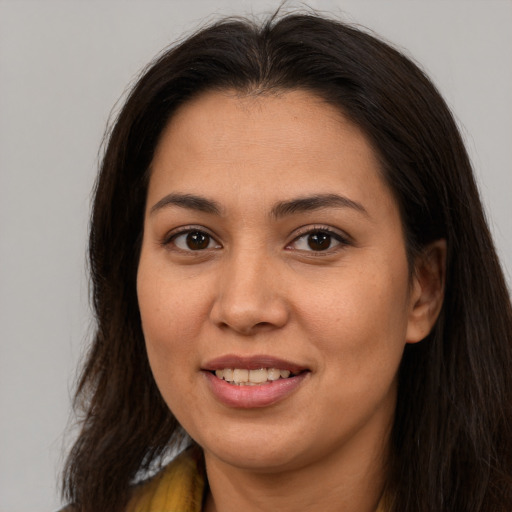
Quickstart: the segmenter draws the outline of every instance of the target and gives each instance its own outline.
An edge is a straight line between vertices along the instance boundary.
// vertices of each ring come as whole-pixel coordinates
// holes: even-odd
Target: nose
[[[218,290],[210,312],[210,318],[217,326],[223,329],[230,329],[240,334],[247,336],[283,327],[289,319],[289,310],[284,291],[280,285],[279,272],[268,256],[255,253],[249,254],[245,253],[236,255],[226,261],[219,277]]]

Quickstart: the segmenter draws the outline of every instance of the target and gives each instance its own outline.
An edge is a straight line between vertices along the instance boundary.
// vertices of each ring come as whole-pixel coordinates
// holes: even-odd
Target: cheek
[[[192,279],[184,279],[183,276],[175,275],[157,260],[142,255],[137,276],[137,293],[144,334],[147,342],[156,345],[162,345],[161,350],[171,349],[175,345],[182,345],[178,341],[189,339],[197,334],[200,324],[198,320],[202,311],[206,309],[205,285],[199,281]]]
[[[186,341],[195,335],[195,323],[182,293],[176,293],[177,287],[171,287],[151,265],[145,265],[143,260],[139,268],[137,290],[143,331],[148,359],[153,376],[165,402],[172,412],[183,410],[185,397],[189,400],[190,374],[185,371],[186,364],[194,360],[194,345]]]
[[[198,299],[200,295],[183,284],[179,284],[179,280],[169,274],[168,270],[162,269],[158,262],[142,254],[137,275],[137,292],[143,330],[149,362],[158,387],[170,407],[168,390],[176,389],[183,383],[186,376],[184,370],[186,362],[194,361],[195,345],[189,341],[197,338],[199,328],[198,315],[201,305]]]
[[[390,367],[398,366],[405,344],[408,316],[408,276],[401,265],[372,264],[368,261],[358,270],[353,267],[341,276],[319,284],[318,293],[302,294],[300,315],[308,329],[310,338],[315,340],[318,351],[325,355],[327,360],[346,375],[368,375],[383,370],[386,374]]]

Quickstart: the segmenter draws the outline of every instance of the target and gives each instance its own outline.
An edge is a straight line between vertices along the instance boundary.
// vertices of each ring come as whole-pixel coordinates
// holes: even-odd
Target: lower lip
[[[216,398],[222,403],[230,407],[247,409],[267,407],[283,400],[295,391],[303,382],[310,372],[303,372],[296,376],[278,380],[264,384],[251,386],[237,385],[231,384],[217,377],[209,371],[203,372],[207,379],[211,390]]]

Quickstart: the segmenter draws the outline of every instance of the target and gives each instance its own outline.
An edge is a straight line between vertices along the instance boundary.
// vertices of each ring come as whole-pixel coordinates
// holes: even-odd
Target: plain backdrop
[[[170,1],[46,1],[0,0],[0,512],[27,512],[56,510],[60,505],[56,482],[71,435],[64,435],[68,422],[75,369],[91,334],[85,254],[90,195],[96,171],[99,145],[112,107],[145,64],[165,46],[184,33],[191,33],[205,18],[210,21],[222,14],[264,14],[276,9],[279,1],[205,0]],[[512,2],[508,0],[423,0],[419,1],[353,0],[310,1],[309,6],[330,12],[347,21],[367,26],[414,57],[433,78],[455,113],[471,155],[493,232],[510,284],[512,271],[512,64]],[[287,8],[299,5],[288,1]]]

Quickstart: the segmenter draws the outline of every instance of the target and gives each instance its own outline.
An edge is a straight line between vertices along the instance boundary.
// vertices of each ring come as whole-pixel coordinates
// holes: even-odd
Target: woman
[[[97,186],[91,226],[90,255],[98,329],[76,394],[85,411],[81,433],[70,455],[65,476],[66,495],[79,511],[245,510],[444,511],[504,511],[512,509],[511,374],[512,313],[507,290],[483,214],[467,154],[448,108],[424,74],[401,54],[368,34],[331,20],[309,15],[289,15],[258,26],[244,20],[225,20],[194,35],[153,62],[134,87],[109,136]],[[191,446],[153,478],[146,479],[167,453]]]

